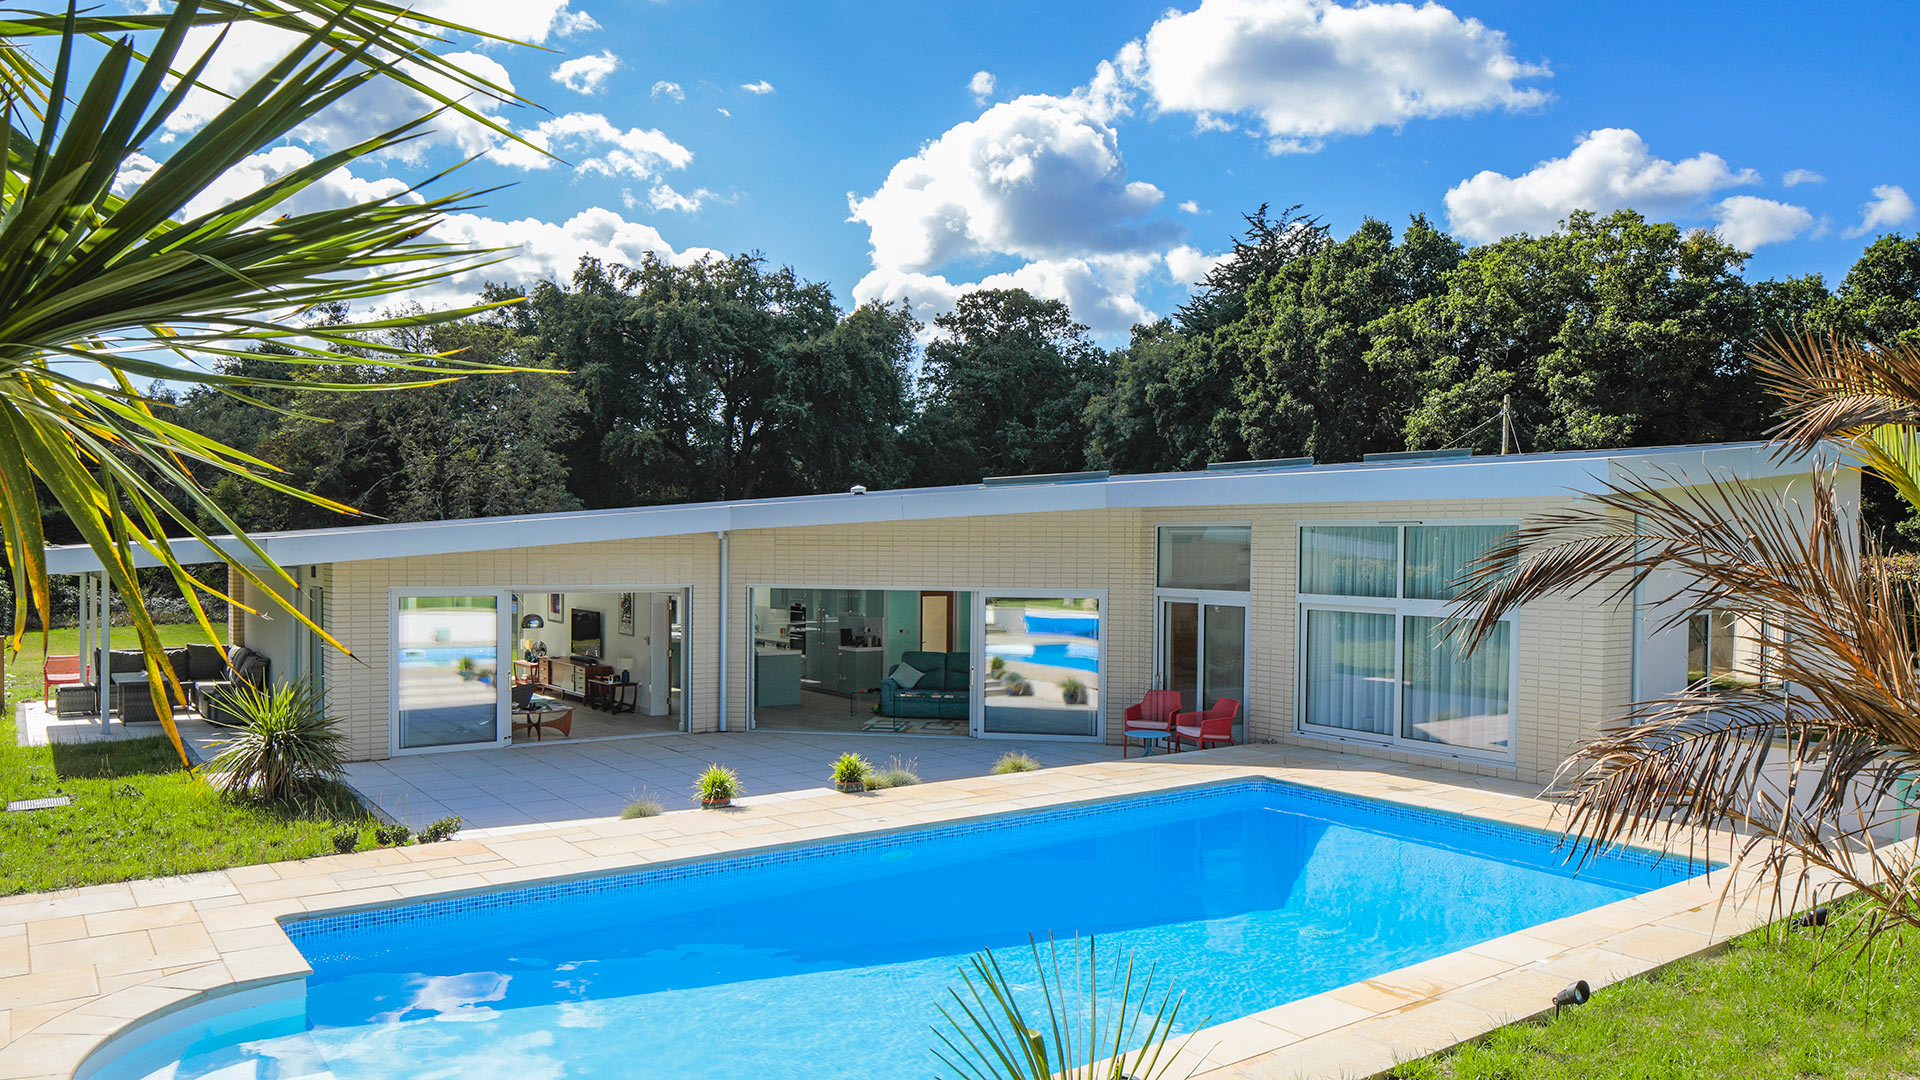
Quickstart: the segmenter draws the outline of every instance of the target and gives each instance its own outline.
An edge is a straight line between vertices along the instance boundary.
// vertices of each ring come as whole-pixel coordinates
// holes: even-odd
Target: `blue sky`
[[[494,149],[461,174],[467,186],[511,185],[447,232],[483,243],[525,243],[528,255],[494,277],[565,272],[582,252],[633,260],[649,249],[671,260],[752,249],[831,285],[842,303],[909,296],[928,318],[973,283],[1016,283],[1066,300],[1111,343],[1136,319],[1172,310],[1254,205],[1299,203],[1343,235],[1369,214],[1398,225],[1420,212],[1467,240],[1548,228],[1573,207],[1626,205],[1691,226],[1716,228],[1754,254],[1754,276],[1823,272],[1832,286],[1876,233],[1915,229],[1920,175],[1908,120],[1919,103],[1911,3],[1559,3],[1465,0],[1446,6],[1337,4],[1320,0],[1186,0],[1182,3],[780,3],[433,0],[428,5],[547,47],[472,49],[545,110],[503,109],[499,115],[567,159],[557,166],[512,148]],[[363,161],[313,199],[386,191],[487,146],[484,133],[452,126],[415,160]],[[362,92],[259,166],[268,176],[410,107],[400,93],[384,88]],[[272,49],[244,40],[221,77],[244,81]]]

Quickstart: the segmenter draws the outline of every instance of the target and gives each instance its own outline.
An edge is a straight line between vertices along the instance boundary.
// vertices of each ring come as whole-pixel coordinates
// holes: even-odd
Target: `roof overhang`
[[[1567,495],[1637,478],[1663,486],[1697,485],[1719,480],[1752,481],[1795,476],[1842,459],[1837,446],[1798,458],[1783,458],[1767,443],[1738,443],[1644,449],[1399,461],[1131,476],[824,495],[431,522],[397,523],[257,534],[252,538],[277,565],[290,566],[724,532],[1086,510],[1509,498]],[[230,538],[217,538],[218,549],[196,540],[174,541],[173,552],[184,563],[258,560]],[[101,564],[89,546],[75,545],[47,549],[49,573],[72,574],[99,570]],[[150,554],[136,550],[137,565],[158,565]]]

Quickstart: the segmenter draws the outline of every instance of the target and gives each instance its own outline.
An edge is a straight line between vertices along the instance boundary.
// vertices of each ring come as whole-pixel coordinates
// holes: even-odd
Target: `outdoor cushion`
[[[224,651],[220,646],[200,643],[189,643],[184,648],[187,658],[187,680],[196,682],[222,679],[228,670]]]
[[[166,654],[175,679],[182,682],[190,681],[189,659],[186,650],[182,647],[166,649]]]
[[[919,686],[926,674],[908,663],[903,662],[894,669],[889,677],[900,689],[911,689]]]
[[[139,650],[112,650],[109,659],[109,673],[115,674],[145,671],[146,666],[143,652]]]

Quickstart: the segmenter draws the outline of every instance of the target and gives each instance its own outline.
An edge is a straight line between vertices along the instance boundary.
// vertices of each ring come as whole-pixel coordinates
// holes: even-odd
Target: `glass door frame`
[[[1109,649],[1110,601],[1107,589],[1048,589],[1013,587],[979,587],[972,590],[971,606],[975,640],[971,643],[971,703],[968,736],[977,739],[1105,743],[1107,730]],[[1089,735],[993,732],[986,731],[986,702],[985,685],[988,669],[986,649],[986,608],[989,597],[997,599],[1092,599],[1096,601],[1100,622],[1100,658],[1098,670],[1098,706],[1095,710],[1095,730]]]
[[[389,707],[389,756],[457,752],[502,748],[511,745],[510,678],[511,656],[512,589],[452,585],[427,587],[389,587],[387,600],[388,632],[387,642]],[[432,596],[462,597],[492,596],[496,601],[495,739],[488,741],[408,748],[400,746],[399,662],[399,599]]]
[[[1205,699],[1206,671],[1206,608],[1211,607],[1238,607],[1243,613],[1240,714],[1236,722],[1236,742],[1244,742],[1249,720],[1252,627],[1251,592],[1167,588],[1156,588],[1154,596],[1155,626],[1153,652],[1152,688],[1167,689],[1167,649],[1170,642],[1169,605],[1173,603],[1191,603],[1196,605],[1196,625],[1195,686],[1196,708],[1203,710],[1211,706]]]

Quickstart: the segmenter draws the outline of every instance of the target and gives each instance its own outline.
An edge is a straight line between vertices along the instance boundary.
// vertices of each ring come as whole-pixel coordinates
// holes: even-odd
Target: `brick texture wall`
[[[746,721],[751,586],[956,589],[970,591],[1105,590],[1107,711],[1109,737],[1117,739],[1122,710],[1148,689],[1153,665],[1155,527],[1163,524],[1244,522],[1253,524],[1247,730],[1252,740],[1328,743],[1295,734],[1298,525],[1303,521],[1398,519],[1516,519],[1563,504],[1560,499],[1435,501],[1214,507],[1202,510],[1126,509],[743,531],[731,533],[727,694],[728,727],[740,731]],[[695,731],[715,731],[721,680],[716,670],[719,543],[711,533],[661,539],[544,546],[482,553],[334,564],[327,578],[329,629],[366,661],[330,656],[326,673],[335,711],[347,719],[356,759],[388,755],[388,618],[391,587],[577,588],[651,584],[691,586],[687,707]],[[1520,614],[1517,701],[1520,737],[1512,763],[1442,762],[1467,771],[1544,781],[1568,752],[1627,702],[1632,661],[1628,612],[1592,595],[1531,605]],[[1433,757],[1343,743],[1351,752],[1425,761]]]

